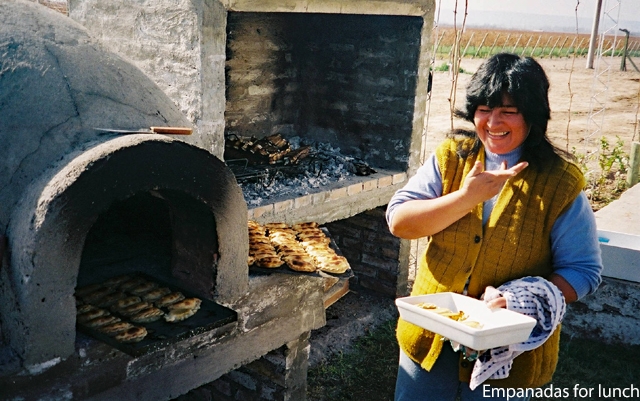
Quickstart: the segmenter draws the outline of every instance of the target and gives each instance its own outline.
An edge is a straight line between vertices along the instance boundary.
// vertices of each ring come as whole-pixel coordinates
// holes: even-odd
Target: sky
[[[468,0],[468,12],[466,24],[471,27],[491,27],[503,29],[516,29],[552,31],[556,29],[565,31],[576,32],[576,19],[579,33],[587,33],[591,31],[596,8],[597,0]],[[621,28],[627,29],[635,36],[640,36],[640,0],[602,0],[602,9],[608,11],[609,18],[601,19],[601,29],[610,29]],[[435,0],[437,8],[435,18],[439,25],[448,26],[453,25],[455,0]],[[457,26],[461,26],[464,15],[465,0],[457,0],[458,7]]]

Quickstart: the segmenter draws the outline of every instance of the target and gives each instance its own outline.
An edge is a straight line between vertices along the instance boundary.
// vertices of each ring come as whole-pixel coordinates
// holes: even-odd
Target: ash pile
[[[303,141],[300,137],[294,137],[287,140],[277,133],[260,139],[253,136],[249,138],[233,134],[226,137],[225,144],[225,161],[234,174],[249,207],[261,205],[265,199],[276,197],[298,197],[314,192],[319,188],[357,176],[365,176],[375,173],[375,170],[362,160],[341,154],[340,149],[328,143]]]

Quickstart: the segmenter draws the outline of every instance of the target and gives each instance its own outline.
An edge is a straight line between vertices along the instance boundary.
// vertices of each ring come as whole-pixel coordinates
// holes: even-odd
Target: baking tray
[[[322,277],[331,276],[341,278],[351,278],[355,276],[350,266],[344,273],[332,273],[318,270],[314,272],[303,272],[292,270],[285,264],[276,268],[268,268],[260,267],[254,264],[249,266],[251,272],[259,273],[263,274],[280,273],[300,275],[305,275],[315,277]],[[344,256],[331,236],[327,228],[325,227],[319,227],[324,233],[326,237],[330,240],[329,246],[340,256]]]
[[[96,330],[78,323],[76,328],[81,332],[108,344],[121,351],[135,357],[156,351],[178,342],[194,336],[226,325],[237,321],[237,312],[214,302],[203,298],[175,285],[142,273],[128,273],[127,275],[134,277],[140,277],[157,283],[161,286],[167,287],[174,291],[180,291],[187,297],[196,297],[202,300],[200,308],[194,315],[182,321],[173,323],[167,322],[162,318],[154,322],[146,323],[133,323],[134,325],[143,326],[147,329],[148,334],[142,341],[135,343],[124,343],[116,341],[115,339]]]
[[[536,324],[536,320],[528,316],[502,308],[489,309],[484,302],[464,295],[448,292],[434,294],[399,298],[395,301],[402,319],[473,349],[478,350],[484,350],[526,341]],[[453,312],[462,311],[468,315],[468,320],[476,321],[482,324],[482,328],[474,328],[415,305],[423,302],[430,303],[449,309]]]

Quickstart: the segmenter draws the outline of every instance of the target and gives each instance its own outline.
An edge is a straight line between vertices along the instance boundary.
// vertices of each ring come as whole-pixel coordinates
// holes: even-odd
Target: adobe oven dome
[[[190,274],[198,284],[192,288],[199,296],[223,302],[242,296],[248,288],[248,244],[246,203],[233,175],[223,162],[205,150],[169,136],[141,134],[127,135],[100,134],[94,127],[141,128],[153,126],[191,126],[173,102],[140,70],[120,57],[107,51],[78,24],[67,17],[31,1],[3,0],[0,4],[0,159],[0,235],[8,237],[8,247],[0,266],[0,348],[9,347],[26,370],[36,373],[73,354],[75,337],[75,291],[85,239],[94,222],[114,204],[140,194],[150,194],[168,204],[172,231],[172,272],[178,282]],[[207,242],[193,229],[195,221],[214,221],[207,228]]]
[[[138,128],[161,125],[190,126],[188,121],[165,94],[140,70],[120,57],[105,50],[95,39],[91,38],[85,28],[64,15],[31,1],[9,0],[0,2],[0,128],[0,227],[6,227],[10,212],[20,196],[19,188],[30,182],[64,154],[81,147],[87,147],[91,141],[105,141],[93,128],[98,127],[121,128]]]

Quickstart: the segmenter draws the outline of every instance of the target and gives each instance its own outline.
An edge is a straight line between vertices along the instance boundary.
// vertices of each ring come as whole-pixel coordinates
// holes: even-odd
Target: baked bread
[[[281,223],[268,223],[263,226],[268,230],[268,231],[282,229],[287,229],[290,227],[285,223],[279,222]]]
[[[128,291],[133,288],[137,286],[146,282],[146,280],[140,277],[133,277],[121,283],[118,288],[123,291]]]
[[[322,235],[316,234],[298,234],[298,237],[301,242],[314,242],[326,244],[330,244],[330,239],[323,234]]]
[[[307,222],[303,223],[293,224],[292,229],[299,231],[306,229],[313,228],[318,228],[319,226],[320,225],[316,222]]]
[[[107,280],[103,283],[104,286],[111,287],[117,287],[123,283],[127,281],[131,280],[132,277],[128,275],[122,275],[114,277],[113,277]]]
[[[285,262],[289,268],[295,271],[302,272],[315,272],[317,269],[313,259],[309,255],[294,254],[290,255],[282,256]]]
[[[93,305],[89,304],[83,304],[77,306],[76,314],[78,315],[97,309],[97,307]]]
[[[150,281],[146,281],[146,282],[141,283],[127,291],[134,295],[141,296],[145,294],[158,287],[158,284],[154,282]]]
[[[145,309],[153,305],[151,304],[143,301],[136,304],[131,305],[122,309],[118,310],[118,313],[124,316],[129,317],[135,315]]]
[[[95,303],[106,296],[116,291],[115,290],[115,289],[108,287],[102,287],[86,295],[82,298],[83,301],[90,304],[94,304]]]
[[[350,267],[345,257],[337,255],[332,256],[321,258],[316,259],[319,269],[324,272],[336,274],[341,274],[346,272]]]
[[[139,303],[142,301],[140,297],[136,296],[128,296],[128,297],[121,299],[117,301],[112,305],[111,309],[116,312],[123,309],[128,307]]]
[[[194,315],[200,308],[202,301],[198,298],[188,298],[169,306],[169,312],[165,316],[165,321],[170,322],[177,322],[182,321]]]
[[[171,293],[173,291],[167,287],[161,287],[150,291],[142,296],[142,300],[149,302],[154,302],[160,299],[161,297]]]
[[[164,316],[164,312],[160,309],[154,306],[147,308],[136,314],[131,317],[130,320],[135,323],[147,323],[152,322],[158,320],[163,316]]]
[[[117,317],[112,315],[107,315],[109,316],[102,316],[91,320],[85,323],[85,325],[91,328],[98,328],[109,324],[116,323],[121,321],[122,320]]]
[[[103,308],[108,308],[115,304],[118,301],[127,297],[127,294],[124,293],[120,291],[117,291],[107,295],[96,302],[96,306]]]
[[[110,336],[114,336],[129,329],[134,327],[134,325],[128,322],[121,321],[119,322],[113,323],[103,326],[99,327],[97,330],[104,334]]]
[[[109,311],[106,310],[101,308],[96,308],[90,311],[77,315],[77,321],[82,324],[84,324],[90,321],[99,317],[110,315]]]
[[[265,231],[266,229],[259,223],[253,220],[249,220],[248,223],[248,228],[250,231],[253,230],[260,230]]]
[[[146,328],[139,326],[134,326],[119,333],[114,337],[116,341],[127,343],[133,343],[138,342],[142,340],[146,337],[147,333]]]
[[[176,309],[168,312],[164,317],[166,322],[172,323],[182,321],[194,315],[199,309]]]
[[[256,256],[262,254],[276,254],[276,251],[273,245],[269,244],[259,244],[259,245],[252,247],[250,247],[250,255]]]
[[[267,268],[277,268],[283,265],[284,261],[277,254],[271,255],[265,255],[255,255],[256,260],[255,264],[260,267]]]
[[[161,298],[157,301],[155,302],[155,306],[159,308],[167,307],[171,305],[184,299],[185,299],[185,296],[180,292],[173,292],[171,293],[166,295]]]
[[[198,298],[193,297],[191,298],[187,298],[173,304],[169,306],[168,307],[169,310],[184,309],[199,309],[202,301]]]

